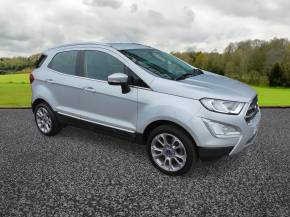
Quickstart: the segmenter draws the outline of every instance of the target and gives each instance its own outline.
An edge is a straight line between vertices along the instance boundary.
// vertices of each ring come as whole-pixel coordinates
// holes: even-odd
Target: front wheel
[[[43,134],[47,136],[52,136],[58,133],[61,129],[60,125],[52,109],[45,103],[41,103],[37,105],[34,111],[35,119],[36,124],[39,131]]]
[[[193,140],[191,138],[186,132],[178,127],[170,125],[164,125],[156,128],[149,134],[147,141],[147,150],[150,159],[154,166],[164,173],[171,176],[181,175],[189,171],[192,165],[193,161],[196,161],[197,156]]]

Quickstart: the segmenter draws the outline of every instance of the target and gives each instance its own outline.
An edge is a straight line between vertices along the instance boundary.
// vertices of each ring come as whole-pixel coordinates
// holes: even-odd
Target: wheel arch
[[[32,103],[32,110],[34,114],[35,110],[35,109],[38,104],[43,103],[47,104],[51,109],[52,109],[52,108],[49,103],[45,100],[41,98],[39,98],[35,99]]]
[[[155,120],[146,126],[143,132],[142,137],[142,144],[145,144],[148,137],[151,131],[157,127],[161,126],[162,125],[169,125],[177,127],[186,133],[191,139],[195,148],[197,148],[197,144],[195,139],[184,127],[179,124],[169,120]]]

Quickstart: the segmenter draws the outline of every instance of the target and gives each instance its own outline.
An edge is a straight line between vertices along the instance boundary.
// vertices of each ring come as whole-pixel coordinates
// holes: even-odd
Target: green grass
[[[253,87],[257,92],[258,93],[259,101],[259,105],[262,106],[290,106],[290,88],[283,88],[263,87]]]
[[[31,102],[31,90],[29,82],[28,74],[12,74],[10,75],[0,75],[0,107],[15,107],[30,106]],[[259,87],[252,87],[258,92],[259,98],[259,106],[290,106],[290,88],[281,88]]]
[[[31,106],[31,88],[29,82],[29,74],[11,74],[7,75],[0,75],[0,107],[27,107]]]
[[[7,75],[0,75],[0,85],[9,83],[22,84],[27,83],[25,84],[29,84],[29,74],[9,74]]]
[[[31,105],[31,88],[29,84],[10,84],[0,83],[0,107],[30,107]]]

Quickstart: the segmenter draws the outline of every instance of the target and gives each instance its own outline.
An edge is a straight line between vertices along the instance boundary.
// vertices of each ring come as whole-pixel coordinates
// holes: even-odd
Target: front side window
[[[65,51],[67,52],[62,52],[55,55],[51,62],[49,63],[48,67],[56,71],[67,74],[72,75],[76,75],[76,69],[77,55],[78,51]]]
[[[109,54],[99,51],[85,51],[84,56],[84,76],[90,78],[100,80],[107,80],[108,76],[114,73],[126,73],[126,66],[120,61],[114,57]]]
[[[179,80],[184,79],[188,77],[203,74],[201,70],[194,68],[180,60],[172,55],[166,53],[155,49],[129,49],[119,51],[130,59],[136,64],[147,70],[152,73],[160,77],[173,80]]]

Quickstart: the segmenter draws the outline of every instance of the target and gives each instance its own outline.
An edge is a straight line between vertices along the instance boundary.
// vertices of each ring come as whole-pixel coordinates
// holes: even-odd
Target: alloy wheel
[[[52,120],[49,113],[47,109],[43,107],[39,107],[36,113],[36,119],[37,125],[41,132],[45,133],[46,134],[50,132],[52,128]]]
[[[153,138],[153,139],[151,143],[151,153],[153,161],[161,168],[167,171],[171,171],[173,172],[181,170],[184,166],[186,162],[187,157],[186,150],[183,144],[180,139],[173,135],[168,133],[162,133],[157,135]]]

